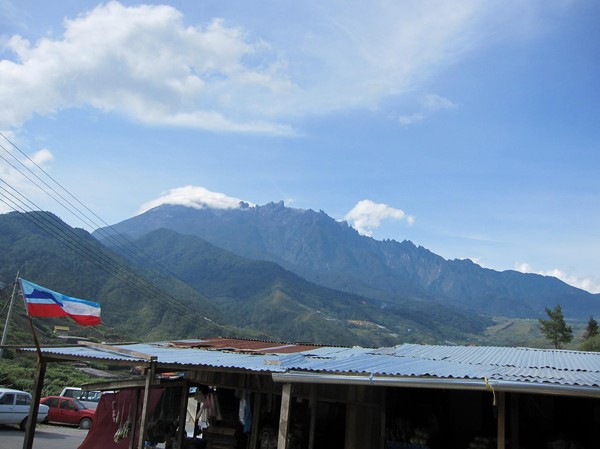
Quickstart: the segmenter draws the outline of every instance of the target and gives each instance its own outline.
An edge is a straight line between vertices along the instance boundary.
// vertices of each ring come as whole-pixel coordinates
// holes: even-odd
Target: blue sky
[[[469,258],[483,266],[499,270],[513,269],[552,275],[593,292],[600,292],[600,147],[600,2],[577,0],[372,1],[368,3],[352,1],[243,1],[99,2],[83,0],[0,0],[0,130],[23,152],[108,224],[119,222],[161,202],[234,208],[239,199],[259,205],[282,200],[290,207],[320,210],[377,239],[408,239],[448,259]],[[74,226],[84,226],[0,158],[0,180]],[[2,138],[0,154],[30,163]],[[0,213],[12,208],[0,202]]]

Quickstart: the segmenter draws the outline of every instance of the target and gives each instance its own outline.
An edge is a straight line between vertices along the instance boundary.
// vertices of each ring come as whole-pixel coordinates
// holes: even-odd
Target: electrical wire
[[[148,293],[147,298],[163,305],[166,299],[169,304],[180,311],[189,313],[189,309],[177,299],[152,282],[136,273],[128,266],[106,251],[101,251],[53,214],[40,212],[41,208],[1,178],[0,181],[7,187],[0,186],[0,201],[14,211],[21,213],[27,220],[70,249],[103,270],[143,292]],[[62,190],[67,195],[63,195],[36,174],[0,142],[0,148],[22,166],[23,170],[1,155],[0,156],[10,167],[88,226],[97,227],[97,232],[113,243],[115,247],[137,262],[144,268],[160,275],[162,279],[170,278],[193,289],[153,258],[147,255],[131,241],[119,233],[93,212],[30,158],[0,131],[0,136],[28,160],[30,164],[38,169]],[[106,226],[101,226],[88,214],[82,211],[74,202],[82,206]],[[70,196],[74,201],[68,200],[65,196]]]
[[[118,232],[110,225],[87,207],[55,179],[42,168],[1,132],[0,135],[28,161],[59,187],[63,191],[77,203],[81,205],[95,217],[100,220],[101,224],[93,220],[90,216],[79,209],[63,195],[34,173],[29,167],[16,157],[6,148],[0,142],[0,147],[8,154],[12,156],[20,165],[34,177],[38,179],[49,191],[43,188],[20,169],[0,154],[0,158],[65,209],[92,229],[96,228],[96,232],[111,242],[131,258],[136,260],[143,265],[149,265],[150,261],[159,271],[168,273],[172,277],[176,278],[177,276],[153,258],[149,256],[133,242]],[[120,240],[117,240],[117,235]]]
[[[75,234],[73,230],[60,221],[52,214],[25,210],[17,204],[2,191],[7,191],[0,185],[0,201],[19,213],[31,223],[47,233],[50,237],[61,243],[93,264],[120,280],[148,293],[147,297],[152,300],[158,291],[162,296],[166,296],[173,300],[171,304],[176,307],[186,311],[176,299],[153,284],[149,283],[143,278],[133,273],[129,267],[106,253],[95,248]],[[165,301],[159,300],[162,305]]]

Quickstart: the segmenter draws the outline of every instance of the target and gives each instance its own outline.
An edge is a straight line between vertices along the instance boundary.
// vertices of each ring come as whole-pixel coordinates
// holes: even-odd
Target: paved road
[[[79,429],[75,427],[53,425],[39,424],[36,427],[33,449],[77,449],[86,436],[88,431]],[[4,426],[0,426],[0,449],[22,449],[25,433],[21,431],[16,427]]]

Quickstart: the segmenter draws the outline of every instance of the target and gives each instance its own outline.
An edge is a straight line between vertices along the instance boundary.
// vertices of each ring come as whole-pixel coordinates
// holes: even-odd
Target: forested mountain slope
[[[600,314],[600,295],[595,295],[568,285],[553,277],[522,273],[510,270],[501,272],[484,268],[468,260],[447,260],[409,241],[398,242],[393,240],[380,241],[360,235],[344,222],[336,221],[323,212],[287,208],[282,202],[253,207],[241,203],[239,208],[226,210],[206,208],[198,209],[183,206],[163,205],[93,234],[103,241],[105,236],[115,232],[138,238],[156,229],[169,228],[181,234],[198,236],[217,246],[247,258],[273,261],[314,283],[355,294],[396,303],[411,299],[457,307],[477,313],[528,318],[544,317],[544,307],[561,303],[565,316],[581,319]]]
[[[10,283],[18,271],[21,277],[62,293],[99,302],[102,308],[103,332],[91,335],[92,329],[79,328],[75,334],[106,340],[106,334],[119,338],[150,340],[205,337],[219,335],[290,341],[304,341],[323,344],[377,346],[397,344],[406,341],[435,342],[447,340],[470,341],[483,331],[488,321],[473,314],[465,314],[446,308],[431,308],[419,302],[407,302],[403,307],[315,285],[271,262],[249,260],[216,247],[195,236],[186,236],[167,230],[158,230],[131,243],[131,249],[117,243],[111,248],[102,245],[87,232],[69,227],[54,215],[42,212],[25,214],[15,213],[0,215],[0,280]],[[35,321],[47,334],[56,323],[78,328],[67,318],[48,320],[35,317]],[[23,324],[24,308],[19,300],[16,321]]]
[[[259,330],[297,341],[334,342],[338,344],[389,345],[407,341],[431,342],[452,339],[470,341],[484,330],[490,321],[471,313],[461,312],[445,306],[432,307],[422,301],[406,300],[401,305],[382,300],[368,298],[323,287],[307,281],[272,262],[250,260],[221,249],[195,236],[179,234],[171,230],[162,229],[147,234],[134,242],[136,248],[157,261],[208,299],[237,326]]]
[[[112,252],[83,230],[71,228],[55,216],[45,212],[35,212],[24,214],[15,212],[0,215],[0,280],[6,284],[12,283],[17,273],[23,278],[66,295],[100,302],[102,309],[101,319],[105,327],[104,334],[131,339],[153,339],[190,337],[202,331],[203,335],[218,335],[236,330],[223,325],[219,311],[192,288],[174,279],[153,277],[160,290],[143,277],[143,273],[130,268],[128,263]],[[20,317],[26,317],[23,300],[19,297],[14,306],[16,323],[9,337],[19,335],[16,329],[29,331]],[[67,318],[54,319],[34,318],[34,323],[47,332],[54,323],[78,328],[76,324]],[[75,331],[75,335],[86,335],[94,331],[87,328],[80,328]],[[3,292],[3,303],[9,299],[8,289]]]

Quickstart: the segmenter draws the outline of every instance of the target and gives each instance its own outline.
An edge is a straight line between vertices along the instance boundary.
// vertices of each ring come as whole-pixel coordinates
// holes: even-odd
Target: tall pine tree
[[[549,318],[548,320],[541,319],[539,320],[540,326],[540,330],[545,337],[553,343],[556,349],[559,349],[561,343],[569,343],[573,338],[572,328],[566,324],[560,303],[552,310],[546,307],[545,311]]]
[[[582,340],[586,340],[599,334],[599,327],[597,321],[592,317],[590,317],[583,335],[582,336]]]

